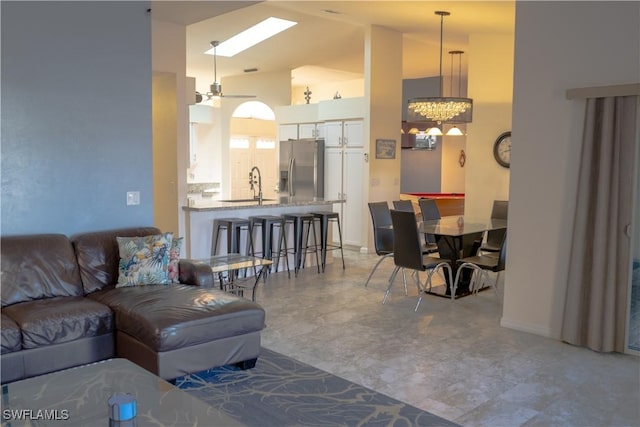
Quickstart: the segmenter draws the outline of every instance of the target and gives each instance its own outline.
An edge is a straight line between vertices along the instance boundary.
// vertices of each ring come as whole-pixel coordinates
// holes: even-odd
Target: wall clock
[[[511,136],[511,131],[507,131],[499,135],[495,142],[493,147],[493,151],[494,157],[498,164],[506,168],[510,167]]]

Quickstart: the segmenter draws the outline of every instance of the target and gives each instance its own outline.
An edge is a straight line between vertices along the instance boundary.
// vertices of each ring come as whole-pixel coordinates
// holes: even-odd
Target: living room
[[[67,233],[154,224],[151,110],[151,20],[147,14],[148,3],[26,3],[2,2],[3,60],[2,71],[2,234],[17,234],[58,232]],[[638,49],[619,49],[638,39],[637,3],[586,2],[546,3],[518,2],[512,128],[520,143],[514,151],[510,183],[510,267],[505,279],[504,304],[498,317],[503,326],[558,340],[568,271],[566,260],[572,227],[583,104],[565,100],[565,90],[578,87],[622,84],[638,81]],[[126,206],[124,194],[129,191],[140,191],[140,206]],[[171,68],[184,68],[184,64],[171,64]]]

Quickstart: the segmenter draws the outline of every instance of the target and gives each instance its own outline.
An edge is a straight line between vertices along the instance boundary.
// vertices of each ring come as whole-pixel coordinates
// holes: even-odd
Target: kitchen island
[[[183,206],[182,208],[185,213],[185,245],[186,249],[183,253],[187,258],[196,259],[203,259],[211,256],[213,225],[215,219],[231,217],[247,218],[251,216],[262,215],[281,215],[287,213],[295,213],[328,210],[333,210],[333,204],[344,203],[344,200],[334,199],[287,197],[280,197],[276,199],[264,199],[261,203],[257,200],[249,199],[241,199],[230,201],[210,200],[198,200],[191,206]]]

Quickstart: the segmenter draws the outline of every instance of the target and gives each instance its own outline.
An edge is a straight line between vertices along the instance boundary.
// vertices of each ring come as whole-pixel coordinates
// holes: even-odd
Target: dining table
[[[448,216],[435,220],[418,222],[418,228],[421,233],[433,235],[437,245],[440,258],[448,260],[453,270],[453,278],[456,274],[459,260],[476,254],[481,244],[486,231],[507,228],[507,220],[489,218],[485,219],[462,215],[464,216]],[[460,277],[454,298],[470,295],[470,284],[472,271],[466,269]],[[433,287],[426,292],[436,295],[450,298],[452,285],[445,276],[445,285]]]

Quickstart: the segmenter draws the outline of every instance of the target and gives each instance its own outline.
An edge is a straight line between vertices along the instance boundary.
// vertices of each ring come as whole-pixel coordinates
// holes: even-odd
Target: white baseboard
[[[550,338],[555,338],[551,331],[548,327],[543,327],[537,324],[533,324],[520,322],[512,320],[502,317],[500,323],[502,327],[508,328],[520,331],[534,334]]]

